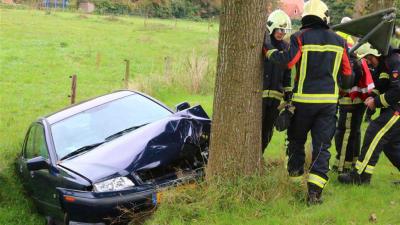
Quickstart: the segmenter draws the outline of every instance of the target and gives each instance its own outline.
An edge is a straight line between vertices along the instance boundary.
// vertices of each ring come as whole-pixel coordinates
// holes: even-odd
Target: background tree
[[[363,15],[377,11],[383,9],[394,7],[400,8],[400,0],[356,0],[355,3],[354,17],[359,17]],[[398,17],[399,19],[399,14]]]
[[[354,11],[355,1],[353,0],[338,0],[340,1],[334,0],[327,0],[324,2],[326,2],[329,8],[330,14],[331,23],[334,24],[339,24],[342,18],[346,16],[351,17],[353,17]]]
[[[261,152],[261,110],[262,58],[262,44],[265,30],[266,12],[266,0],[223,0],[220,17],[220,25],[216,82],[213,107],[213,118],[210,148],[210,156],[207,171],[207,179],[234,178],[238,176],[254,175],[261,171],[263,163]]]

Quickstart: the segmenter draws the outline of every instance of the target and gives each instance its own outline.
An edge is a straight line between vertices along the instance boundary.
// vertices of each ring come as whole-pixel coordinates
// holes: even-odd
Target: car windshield
[[[123,135],[125,130],[129,131],[139,127],[158,120],[172,114],[169,110],[149,99],[139,94],[135,94],[112,101],[98,106],[74,115],[58,122],[53,124],[51,128],[53,138],[56,151],[59,159],[83,147],[106,141],[109,141],[105,139],[119,132]]]

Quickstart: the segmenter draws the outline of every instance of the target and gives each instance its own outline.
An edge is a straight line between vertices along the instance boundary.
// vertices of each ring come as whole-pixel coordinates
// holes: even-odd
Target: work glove
[[[291,121],[291,119],[294,114],[295,108],[296,107],[289,103],[286,103],[283,110],[280,113],[275,122],[275,127],[278,131],[282,131],[286,130],[289,126]],[[279,110],[279,107],[278,108]]]

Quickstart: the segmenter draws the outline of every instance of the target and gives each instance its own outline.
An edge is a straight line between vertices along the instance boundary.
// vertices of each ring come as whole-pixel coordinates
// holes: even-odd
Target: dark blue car
[[[130,91],[117,91],[67,108],[53,114],[40,118],[29,127],[23,146],[22,153],[17,162],[17,167],[28,195],[32,197],[38,209],[46,218],[49,225],[58,222],[72,224],[76,222],[91,223],[107,223],[108,219],[120,214],[120,209],[125,207],[131,209],[139,210],[151,207],[159,203],[162,189],[188,183],[202,177],[208,154],[208,146],[211,121],[201,106],[190,107],[187,103],[179,104],[175,113],[158,101],[141,93]]]

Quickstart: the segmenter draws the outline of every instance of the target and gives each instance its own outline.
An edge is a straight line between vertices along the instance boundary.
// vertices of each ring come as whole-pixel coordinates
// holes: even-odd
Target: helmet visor
[[[285,28],[276,28],[275,31],[278,32],[285,33],[286,34],[291,32],[291,29]]]

